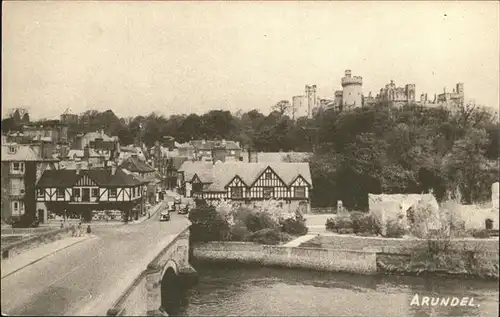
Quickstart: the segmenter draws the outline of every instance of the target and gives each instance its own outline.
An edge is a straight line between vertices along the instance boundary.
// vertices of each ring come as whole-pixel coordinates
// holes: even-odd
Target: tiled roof
[[[177,148],[194,148],[193,145],[187,142],[186,143],[182,143],[174,142],[174,146]]]
[[[202,182],[210,182],[211,180],[213,165],[211,162],[191,161],[185,161],[177,171],[184,171],[184,178],[187,182],[191,180],[196,173]]]
[[[312,181],[310,172],[309,163],[252,163],[230,162],[215,164],[212,173],[212,183],[209,187],[208,191],[223,191],[225,186],[236,176],[239,176],[247,186],[251,186],[264,171],[269,167],[289,186],[300,174],[312,187]]]
[[[103,133],[99,132],[90,132],[86,134],[85,133],[84,138],[90,140],[94,140],[97,138],[102,138],[104,142],[105,141],[113,141],[117,140],[113,137],[110,137]]]
[[[82,175],[86,175],[97,183],[99,186],[104,187],[136,186],[147,182],[138,179],[132,175],[127,173],[121,169],[117,169],[114,175],[111,174],[111,168],[101,168],[103,169],[81,170],[78,175],[76,170],[45,170],[36,186],[43,188],[50,187],[54,187],[58,188],[63,187],[71,187],[79,180]]]
[[[187,161],[189,159],[186,157],[182,157],[176,156],[178,157],[172,157],[171,160],[171,167],[175,170],[179,170],[183,163]]]
[[[85,157],[84,156],[84,150],[83,150],[72,149],[68,151],[67,157],[72,158],[75,156],[81,158]],[[101,155],[97,153],[94,149],[89,149],[89,157],[101,157]]]
[[[206,141],[198,140],[193,140],[195,141],[191,141],[191,143],[196,149],[201,150],[210,150],[217,147],[224,148],[228,150],[235,150],[240,149],[240,147],[236,142],[232,141],[214,141],[210,140]]]
[[[146,163],[138,159],[133,157],[128,157],[130,158],[125,159],[120,166],[121,167],[126,169],[132,172],[144,173],[148,173],[156,170],[150,166]]]
[[[135,148],[131,146],[120,146],[120,151],[123,152],[131,152],[135,153],[137,152]]]
[[[1,161],[43,161],[44,159],[37,154],[29,145],[9,144],[2,144]],[[10,153],[10,147],[14,147],[15,151]]]

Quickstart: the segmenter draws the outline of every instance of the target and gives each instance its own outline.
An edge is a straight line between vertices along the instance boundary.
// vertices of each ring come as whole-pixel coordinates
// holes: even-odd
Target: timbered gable
[[[202,183],[200,179],[197,174],[195,174],[192,179],[191,182],[191,183],[196,184]]]
[[[225,187],[225,188],[232,187],[247,187],[247,186],[243,181],[237,174]]]
[[[76,183],[74,186],[77,187],[88,187],[86,186],[93,187],[98,187],[97,183],[91,178],[87,175],[83,175]]]
[[[299,174],[291,184],[291,187],[297,186],[300,187],[310,187],[310,184],[300,175]]]
[[[257,178],[251,186],[252,187],[287,187],[286,183],[282,180],[279,176],[272,168],[268,166]]]

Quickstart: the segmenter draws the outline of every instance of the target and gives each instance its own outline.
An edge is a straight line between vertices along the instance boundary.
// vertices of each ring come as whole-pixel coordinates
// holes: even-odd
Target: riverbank
[[[394,239],[348,236],[319,236],[299,246],[282,245],[278,246],[263,245],[246,242],[217,242],[197,243],[192,246],[193,259],[197,261],[217,263],[237,263],[256,264],[264,266],[276,266],[333,272],[344,272],[368,275],[380,274],[417,275],[425,274],[458,277],[479,277],[499,280],[498,240],[458,239],[450,243],[451,247],[445,251],[432,250],[428,241],[414,239],[403,242]],[[317,243],[318,239],[324,242],[330,248],[324,248],[322,244]],[[350,249],[330,247],[334,245],[341,246],[350,246]]]
[[[267,267],[255,265],[208,263],[200,263],[192,262],[199,275],[199,281],[193,288],[189,289],[181,301],[177,316],[294,316],[399,317],[434,316],[498,316],[498,285],[494,281],[402,276],[370,276],[353,274]],[[424,306],[411,305],[414,295],[435,297],[473,297],[476,307]]]
[[[269,245],[264,245],[248,242],[207,242],[194,244],[192,254],[195,261],[214,262],[231,262],[253,264],[258,264],[266,266],[280,266],[290,268],[298,268],[333,272],[337,271],[369,275],[377,273],[376,258],[376,252],[372,251],[352,250],[336,250]]]

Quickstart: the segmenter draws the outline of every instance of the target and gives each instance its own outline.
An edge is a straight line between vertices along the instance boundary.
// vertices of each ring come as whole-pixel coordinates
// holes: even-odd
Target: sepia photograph
[[[8,0],[2,2],[1,121],[1,316],[182,316],[485,317],[499,317],[500,45],[500,1],[148,1]]]

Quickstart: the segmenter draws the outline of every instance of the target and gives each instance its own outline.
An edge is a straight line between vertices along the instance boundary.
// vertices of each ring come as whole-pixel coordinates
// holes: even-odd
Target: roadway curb
[[[149,218],[146,216],[141,220],[135,221],[131,223],[128,223],[132,225],[139,224],[140,224],[148,220],[149,219],[150,219],[160,210],[162,206],[160,205],[160,207],[159,205],[157,209],[156,207],[156,211],[155,211],[151,214],[151,218]],[[164,204],[162,203],[164,202],[160,203],[161,204]]]
[[[32,261],[29,263],[17,269],[16,269],[9,273],[1,277],[1,279],[3,279],[21,270],[38,262],[45,258],[70,247],[88,240],[96,238],[95,236],[89,236],[85,239],[84,239],[77,241],[62,248],[56,250],[37,259]]]

